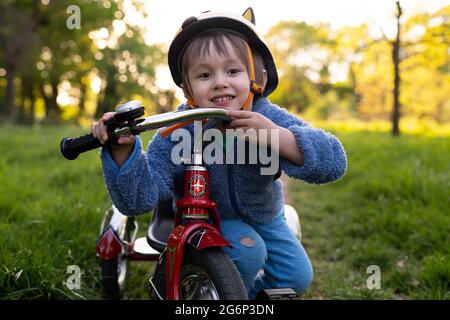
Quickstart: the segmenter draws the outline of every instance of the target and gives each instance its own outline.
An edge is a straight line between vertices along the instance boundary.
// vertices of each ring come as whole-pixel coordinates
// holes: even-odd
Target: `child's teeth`
[[[217,102],[223,102],[228,101],[232,99],[233,98],[229,96],[227,97],[223,97],[215,98],[214,100]]]

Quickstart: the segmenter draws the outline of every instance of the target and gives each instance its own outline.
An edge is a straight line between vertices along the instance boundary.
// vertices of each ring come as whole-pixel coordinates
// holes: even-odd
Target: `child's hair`
[[[194,59],[198,59],[210,54],[211,44],[220,56],[226,56],[230,54],[227,49],[226,44],[226,40],[230,41],[231,46],[240,60],[246,67],[249,73],[249,63],[246,48],[246,41],[241,37],[239,35],[228,32],[215,30],[217,31],[208,31],[197,37],[188,45],[182,57],[181,64],[182,80],[183,86],[190,89],[187,69]],[[263,84],[263,73],[265,69],[264,63],[259,53],[251,49],[254,62],[255,78],[256,82],[261,85]],[[259,98],[260,95],[255,95],[255,99]]]

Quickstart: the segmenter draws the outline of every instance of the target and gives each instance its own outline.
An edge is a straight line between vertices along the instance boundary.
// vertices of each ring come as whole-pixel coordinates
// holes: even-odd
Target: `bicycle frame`
[[[209,177],[207,169],[203,165],[202,160],[201,139],[196,139],[196,145],[194,146],[193,165],[187,167],[185,171],[184,184],[184,197],[176,202],[178,210],[175,217],[174,227],[169,236],[165,250],[160,254],[156,251],[143,254],[134,250],[137,227],[136,227],[130,243],[122,241],[126,226],[128,217],[122,215],[114,206],[106,212],[102,226],[103,232],[97,243],[97,252],[99,257],[104,260],[112,259],[121,255],[130,261],[154,261],[160,259],[162,254],[166,260],[165,266],[166,286],[166,300],[178,300],[180,296],[180,278],[184,248],[188,243],[197,250],[203,250],[213,247],[221,247],[230,246],[229,242],[222,237],[220,231],[220,218],[216,207],[216,203],[209,198]],[[153,289],[161,299],[161,296],[150,278]],[[105,228],[106,222],[112,213],[109,225]],[[211,110],[207,110],[206,114],[211,115]],[[214,115],[223,115],[220,111]],[[212,224],[208,222],[212,217]]]
[[[105,212],[101,227],[101,233],[97,242],[96,251],[102,262],[102,281],[108,280],[108,288],[112,290],[114,297],[126,278],[128,261],[159,261],[150,282],[152,291],[158,298],[163,299],[152,281],[155,275],[165,275],[165,298],[169,300],[177,300],[181,298],[181,276],[183,261],[183,256],[187,244],[198,250],[206,250],[210,248],[223,248],[230,245],[228,241],[223,238],[220,231],[220,216],[216,207],[216,203],[209,198],[209,177],[208,172],[202,161],[202,138],[203,130],[199,130],[194,138],[194,148],[192,158],[192,164],[185,169],[183,198],[177,201],[177,211],[175,215],[173,226],[164,249],[161,253],[150,247],[145,238],[136,238],[138,230],[138,225],[134,218],[123,215],[114,205]],[[143,108],[138,101],[131,101],[119,107],[116,123],[127,122],[121,128],[115,129],[112,123],[108,136],[114,140],[123,135],[137,135],[145,131],[192,120],[201,125],[202,120],[210,119],[230,121],[227,110],[215,108],[205,108],[167,113],[136,120],[134,118],[143,114]],[[76,138],[66,138],[62,140],[60,146],[61,152],[66,159],[73,160],[81,153],[100,147],[100,142],[91,134]],[[264,292],[264,297],[296,297],[296,293],[289,289],[269,289]],[[297,215],[294,208],[290,207],[284,213],[289,213],[293,225],[292,229],[300,238],[301,234]],[[235,265],[229,265],[226,270],[232,270]],[[211,122],[203,128],[210,126],[215,122]],[[115,281],[114,285],[110,282],[112,277]],[[146,244],[145,251],[140,247]],[[242,282],[240,287],[245,290]],[[163,246],[160,240],[158,246]]]
[[[175,227],[168,239],[166,253],[166,275],[167,299],[172,300],[178,300],[180,293],[180,275],[184,248],[187,242],[198,250],[203,250],[212,247],[224,247],[230,244],[220,235],[220,224],[215,202],[209,199],[209,178],[207,169],[199,164],[186,168],[184,184],[185,184],[184,198],[177,201],[177,206],[179,211],[175,223]],[[215,214],[213,216],[214,225],[209,224],[210,211],[212,210]]]

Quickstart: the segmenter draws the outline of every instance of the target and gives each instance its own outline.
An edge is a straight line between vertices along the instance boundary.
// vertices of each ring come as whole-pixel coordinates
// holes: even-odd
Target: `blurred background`
[[[119,103],[132,99],[140,99],[146,104],[148,113],[156,113],[171,110],[184,98],[172,83],[167,65],[167,48],[184,18],[207,9],[239,13],[249,6],[254,8],[258,28],[272,48],[280,74],[280,87],[271,97],[272,101],[294,112],[316,119],[331,120],[357,119],[365,121],[378,120],[393,121],[392,126],[401,120],[444,124],[450,119],[449,40],[449,2],[445,1],[385,0],[375,3],[363,0],[298,2],[278,1],[276,6],[253,1],[229,1],[225,3],[206,1],[187,2],[183,1],[84,1],[19,0],[3,1],[0,8],[1,22],[0,41],[2,48],[0,55],[0,115],[3,121],[25,124],[37,122],[68,122],[86,125],[106,111],[114,110]]]
[[[238,1],[51,0],[2,0],[0,6],[0,182],[0,299],[102,299],[98,261],[95,256],[95,245],[102,214],[110,203],[103,181],[98,152],[85,153],[75,162],[65,161],[59,153],[59,142],[62,138],[86,133],[90,124],[104,113],[131,99],[142,100],[148,115],[174,110],[184,99],[182,93],[172,82],[167,64],[167,52],[170,42],[185,18],[207,10],[220,10],[240,14],[250,5],[255,11],[257,28],[271,47],[280,74],[280,84],[269,100],[339,137],[347,152],[349,164],[347,175],[336,183],[318,187],[291,180],[286,189],[286,198],[299,212],[304,235],[303,243],[316,269],[312,287],[302,296],[307,299],[450,299],[450,292],[450,96],[450,1],[386,0]],[[133,269],[127,298],[146,298],[146,285],[151,268],[144,264]],[[81,290],[71,290],[66,285],[69,265],[78,265],[83,272]],[[368,266],[380,266],[382,287],[374,289],[368,286]],[[141,216],[144,234],[149,215]],[[145,145],[151,137],[150,133],[144,137]]]

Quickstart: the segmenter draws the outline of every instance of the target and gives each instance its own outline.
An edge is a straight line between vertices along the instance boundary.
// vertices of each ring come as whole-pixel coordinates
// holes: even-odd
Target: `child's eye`
[[[200,79],[208,79],[210,77],[210,73],[200,73],[197,77]]]
[[[232,68],[227,71],[231,74],[236,74],[240,72],[241,71],[237,68]]]

